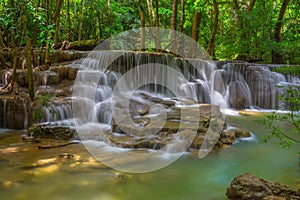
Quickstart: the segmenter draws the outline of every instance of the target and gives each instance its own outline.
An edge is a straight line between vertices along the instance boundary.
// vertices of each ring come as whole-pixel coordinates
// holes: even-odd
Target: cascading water
[[[274,66],[260,65],[254,64],[233,62],[224,64],[218,67],[214,61],[176,58],[169,54],[165,54],[134,52],[126,52],[120,51],[112,52],[94,51],[85,59],[81,63],[77,78],[79,84],[75,87],[82,87],[80,97],[82,95],[84,103],[89,109],[88,115],[85,117],[87,122],[108,124],[113,127],[114,122],[112,110],[112,95],[114,91],[119,99],[130,99],[130,105],[122,105],[122,101],[118,102],[121,106],[115,105],[115,109],[123,109],[127,106],[131,117],[136,115],[133,110],[140,115],[148,112],[152,102],[159,101],[162,99],[176,100],[174,93],[167,88],[160,86],[169,83],[173,84],[182,99],[190,99],[197,103],[212,103],[212,98],[214,98],[214,104],[224,107],[239,109],[249,108],[274,109],[280,106],[279,95],[284,94],[284,89],[277,86],[288,82],[299,83],[299,78],[292,76],[285,76],[279,73],[271,71]],[[175,77],[171,77],[163,71],[159,71],[159,65],[165,65],[181,72]],[[123,83],[118,86],[118,91],[114,88],[117,82],[128,72],[135,78]],[[89,77],[99,76],[98,82],[88,83]],[[130,97],[126,96],[126,92],[133,89],[136,91]],[[154,67],[144,67],[138,68],[138,66],[142,66],[153,62]],[[142,96],[149,93],[149,102]],[[157,83],[160,79],[166,81],[163,83]],[[141,86],[137,86],[140,82],[145,83]],[[96,91],[93,87],[97,84]],[[140,98],[141,102],[135,101]],[[135,72],[130,72],[136,68]]]
[[[137,70],[133,76],[137,78],[129,82],[125,82],[122,85],[120,90],[124,92],[131,88],[151,93],[151,95],[156,96],[172,98],[174,95],[171,91],[157,83],[156,80],[164,80],[165,84],[169,83],[174,84],[182,98],[187,98],[192,99],[196,102],[206,103],[210,103],[211,101],[210,97],[211,87],[218,88],[217,84],[212,84],[210,83],[212,79],[217,83],[218,81],[222,81],[220,76],[216,76],[217,73],[213,73],[216,68],[214,62],[197,60],[192,60],[191,62],[187,62],[184,60],[176,60],[171,54],[158,54],[131,52],[99,52],[95,51],[90,54],[90,56],[82,62],[81,69],[78,73],[77,78],[83,93],[79,95],[85,97],[90,96],[94,91],[94,85],[86,85],[87,76],[99,74],[99,82],[93,84],[98,84],[94,97],[96,102],[93,106],[93,111],[91,115],[96,114],[98,122],[107,123],[112,120],[110,102],[113,90],[116,83],[120,79],[122,75],[138,66],[142,66],[145,64],[153,63],[155,65],[165,65],[178,70],[178,77],[171,77],[155,68],[145,67]],[[86,104],[91,104],[93,99],[85,99]],[[137,83],[141,82],[146,83],[139,87]],[[96,122],[92,117],[87,118]],[[107,62],[111,60],[115,60],[111,63]],[[183,79],[189,80],[185,82]]]
[[[49,123],[54,126],[72,126],[74,125],[73,121],[72,117],[73,119],[72,109],[70,103],[62,101],[56,101],[47,106],[44,106],[43,109],[45,113],[45,117],[44,121],[45,123]]]
[[[285,93],[285,89],[277,86],[288,84],[300,84],[299,77],[290,75],[284,75],[276,72],[272,72],[272,68],[273,69],[280,66],[264,65],[244,63],[228,63],[220,67],[223,71],[223,81],[226,86],[227,96],[227,102],[230,108],[234,108],[238,109],[249,108],[272,109],[276,109],[278,108],[285,109],[284,107],[282,108],[282,102],[279,101],[279,96]]]

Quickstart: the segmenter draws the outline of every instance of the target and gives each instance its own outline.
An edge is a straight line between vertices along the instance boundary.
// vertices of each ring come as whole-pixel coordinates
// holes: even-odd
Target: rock
[[[234,200],[238,199],[243,200],[267,200],[292,199],[296,199],[294,200],[300,199],[300,191],[294,191],[291,187],[275,182],[271,182],[257,177],[248,173],[245,173],[235,178],[227,189],[226,196],[230,199]]]
[[[53,95],[57,97],[65,97],[69,95],[69,92],[65,90],[60,89],[48,88],[38,88],[35,94],[38,95]]]
[[[238,138],[244,138],[251,137],[251,134],[249,130],[242,127],[238,125],[235,124],[231,125],[231,127],[227,130],[225,131],[231,131],[235,133],[235,137]]]
[[[44,71],[36,72],[36,76],[37,80],[36,79],[35,83],[39,83],[38,84],[43,86],[50,85],[54,85],[58,84],[61,80],[59,76],[60,75],[52,71],[46,70],[48,71]]]
[[[240,129],[235,129],[235,133],[237,138],[242,138],[251,137],[250,131],[246,129],[242,128]]]
[[[200,149],[202,145],[204,140],[204,136],[199,134],[197,134],[194,139],[191,145],[191,148],[196,149]]]
[[[129,105],[129,111],[131,115],[143,115],[147,113],[148,113],[150,108],[153,103],[147,100],[143,100],[136,98],[130,98]]]
[[[85,58],[88,54],[90,52],[70,51],[64,51],[56,50],[53,52],[52,59],[54,62],[55,63],[59,63],[63,62],[72,61],[82,58]]]
[[[44,85],[42,86],[49,85],[54,85],[58,84],[61,80],[61,79],[57,73],[47,70],[45,71],[33,71],[33,75],[34,83],[38,85]],[[23,87],[27,87],[28,83],[28,78],[27,71],[17,70],[17,79],[19,86]]]
[[[71,80],[75,80],[77,75],[78,68],[72,67],[68,67],[68,79]]]
[[[224,144],[231,144],[235,141],[236,137],[236,135],[234,129],[229,129],[231,130],[226,130],[221,133],[220,136],[220,140],[219,138],[220,142],[222,142]]]
[[[149,101],[155,103],[160,103],[164,100],[162,98],[156,97],[151,97],[147,99]]]
[[[101,45],[101,50],[108,50],[110,49],[110,45],[108,41],[102,40],[87,40],[83,41],[78,41],[70,42],[66,47],[67,50],[77,50],[82,51],[93,50],[96,46],[103,42],[106,42]]]
[[[77,75],[78,68],[72,66],[66,65],[62,65],[58,66],[52,66],[50,70],[57,73],[59,76],[61,81],[62,80],[66,79],[69,80],[75,80]]]
[[[160,103],[169,107],[171,106],[175,106],[176,102],[175,100],[171,100],[165,99]]]
[[[31,106],[29,98],[26,96],[15,96],[12,95],[8,96],[0,96],[0,127],[14,129],[23,129],[27,128],[30,123],[30,119],[29,114],[31,111]]]
[[[55,126],[55,127],[43,125],[38,125],[30,128],[29,133],[30,134],[31,134],[35,141],[39,141],[37,140],[48,138],[46,139],[65,140],[69,140],[73,138],[75,133],[75,130],[73,130],[67,127],[59,127]]]

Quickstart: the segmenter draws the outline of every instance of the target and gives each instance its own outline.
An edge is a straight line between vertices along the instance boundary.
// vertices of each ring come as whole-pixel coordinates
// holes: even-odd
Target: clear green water
[[[191,155],[186,155],[171,165],[159,171],[143,174],[126,174],[104,167],[93,161],[88,153],[81,147],[75,146],[56,149],[33,151],[32,144],[27,143],[6,137],[2,137],[6,133],[0,133],[0,147],[1,151],[0,156],[0,199],[69,199],[137,200],[142,199],[160,199],[164,200],[195,199],[226,199],[225,194],[226,190],[233,178],[242,173],[249,172],[262,178],[287,184],[295,188],[300,187],[300,173],[299,162],[297,153],[300,149],[299,143],[290,149],[281,149],[275,141],[266,144],[261,142],[267,131],[256,125],[253,121],[256,116],[249,116],[229,117],[231,121],[240,124],[249,129],[259,138],[257,142],[242,141],[230,147],[214,153],[203,159],[199,159]],[[75,161],[58,159],[58,155],[69,151],[81,157]],[[39,166],[39,162],[50,158],[47,163]],[[19,138],[20,133],[13,132],[9,134],[15,134],[15,138]]]

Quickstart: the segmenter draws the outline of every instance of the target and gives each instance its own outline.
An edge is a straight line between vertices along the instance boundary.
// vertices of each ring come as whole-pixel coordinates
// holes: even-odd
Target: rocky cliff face
[[[27,129],[29,124],[30,124],[30,120],[29,115],[31,111],[31,107],[29,98],[26,96],[21,95],[19,96],[0,96],[0,127],[4,128],[17,129]]]

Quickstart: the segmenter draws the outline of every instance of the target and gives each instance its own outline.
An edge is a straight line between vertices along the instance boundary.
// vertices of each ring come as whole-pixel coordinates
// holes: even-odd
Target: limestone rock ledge
[[[227,198],[231,200],[274,200],[300,200],[300,188],[297,191],[286,185],[281,184],[277,182],[271,182],[257,177],[249,173],[244,173],[233,180],[230,185],[227,189],[226,194]]]

